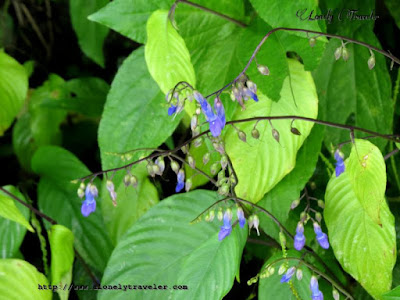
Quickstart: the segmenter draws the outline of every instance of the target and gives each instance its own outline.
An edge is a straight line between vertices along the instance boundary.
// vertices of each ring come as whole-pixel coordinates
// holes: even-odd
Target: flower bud
[[[299,204],[300,203],[300,199],[298,199],[294,200],[291,204],[290,210],[291,209],[292,210],[296,208]]]
[[[107,180],[106,185],[107,190],[110,192],[115,189],[113,182],[111,180]]]
[[[225,151],[224,147],[223,142],[214,142],[213,145],[214,149],[221,154],[221,155],[225,153]]]
[[[148,163],[147,165],[147,169],[148,173],[151,177],[155,177],[155,171],[153,167],[153,163]]]
[[[130,177],[130,184],[135,188],[137,187],[138,183],[137,177],[133,175],[131,176]]]
[[[243,131],[239,130],[241,131],[238,131],[238,136],[241,141],[246,142],[246,135]]]
[[[203,157],[203,164],[205,165],[209,162],[210,158],[210,153],[208,152],[204,154]]]
[[[278,131],[274,128],[272,130],[272,135],[275,140],[279,143],[280,139],[280,135]]]
[[[278,270],[278,275],[281,275],[286,272],[287,268],[287,267],[284,263],[282,264],[281,265]]]
[[[338,47],[335,51],[334,55],[336,60],[339,60],[342,55],[342,51],[343,49],[341,45],[340,47]]]
[[[178,174],[180,168],[178,163],[176,161],[172,160],[171,163],[171,167],[173,171],[177,174]]]
[[[257,215],[251,215],[249,218],[249,231],[253,226],[256,229],[258,237],[260,235],[258,227],[259,225],[259,219]]]
[[[315,45],[316,43],[316,38],[313,37],[309,39],[309,44],[312,49]]]
[[[335,289],[333,289],[332,294],[332,295],[334,299],[335,300],[339,300],[340,298],[339,292]]]
[[[233,89],[230,93],[230,97],[232,101],[235,101],[236,100],[235,96],[235,92],[234,94]]]
[[[193,146],[196,148],[200,147],[202,144],[203,139],[201,138],[202,137],[198,138],[193,142]]]
[[[152,166],[154,174],[157,175],[162,175],[161,169],[157,164],[153,164]]]
[[[193,132],[196,127],[197,127],[198,123],[198,119],[197,115],[193,115],[191,119],[191,129]]]
[[[185,190],[186,192],[190,191],[191,188],[193,183],[191,178],[188,178],[186,181],[185,186]]]
[[[215,211],[213,210],[212,209],[209,213],[209,221],[212,222],[214,220],[215,216]]]
[[[82,199],[83,198],[85,194],[84,189],[80,188],[78,188],[77,193],[80,199],[81,198]]]
[[[90,184],[90,191],[93,196],[96,197],[98,196],[98,191],[97,187],[93,184]]]
[[[190,167],[194,169],[195,167],[195,162],[194,158],[190,155],[188,155],[187,160]]]
[[[368,62],[368,66],[371,71],[374,67],[375,65],[375,56],[372,54],[370,58],[369,57],[367,64]]]
[[[228,184],[224,184],[218,189],[218,193],[223,196],[224,196],[228,195],[229,191],[229,186]]]
[[[349,58],[349,53],[347,49],[348,48],[343,47],[342,53],[342,57],[344,61],[347,61]]]
[[[130,185],[130,175],[128,174],[127,173],[124,177],[123,182],[125,186],[126,187]]]
[[[268,67],[263,65],[258,65],[257,68],[260,74],[261,73],[263,75],[267,76],[271,73],[270,72]]]
[[[317,202],[319,207],[323,209],[325,208],[325,205],[323,200],[318,200]]]
[[[260,134],[258,130],[259,129],[254,128],[251,133],[252,137],[255,139],[259,139]]]
[[[222,169],[225,169],[228,164],[228,159],[226,155],[224,155],[221,157],[221,161],[220,161]]]
[[[279,232],[279,238],[281,246],[286,247],[286,238],[283,232],[281,232],[283,231]]]
[[[223,219],[223,213],[222,208],[219,208],[217,214],[217,219],[220,221],[224,220]]]
[[[185,145],[181,147],[181,151],[185,154],[187,154],[189,150],[189,146],[187,145]]]
[[[319,222],[321,222],[322,218],[321,212],[320,214],[318,211],[315,215],[315,219]]]
[[[199,108],[197,108],[195,112],[198,116],[199,115],[201,114],[201,109]]]
[[[212,175],[215,175],[217,173],[218,167],[218,163],[213,163],[211,166],[210,171]]]
[[[86,184],[85,186],[84,182],[81,182],[80,187],[80,189],[85,190]]]
[[[301,222],[305,222],[307,218],[307,216],[305,212],[303,212],[305,211],[301,212],[300,216],[300,220]]]
[[[291,132],[296,135],[301,135],[300,131],[296,128],[295,127],[291,127]]]
[[[296,272],[296,277],[299,281],[302,280],[303,276],[303,272],[299,267]]]
[[[155,162],[156,165],[158,165],[160,170],[159,171],[160,174],[157,175],[162,175],[162,173],[163,173],[165,169],[165,165],[164,158],[160,156],[160,157],[157,158]]]

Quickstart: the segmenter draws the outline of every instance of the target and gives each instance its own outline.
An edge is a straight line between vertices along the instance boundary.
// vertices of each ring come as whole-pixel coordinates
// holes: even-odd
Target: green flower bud
[[[278,131],[274,128],[272,130],[272,135],[275,140],[279,143],[280,139],[280,135]]]
[[[78,188],[77,193],[79,197],[79,198],[83,198],[85,194],[84,189],[80,188]]]
[[[312,49],[315,45],[316,43],[316,38],[313,37],[309,39],[309,44]]]
[[[281,275],[287,271],[287,267],[286,264],[281,264],[278,270],[278,275]]]
[[[228,195],[229,191],[229,186],[228,184],[224,184],[218,189],[218,193],[223,196],[224,196]]]
[[[300,217],[300,222],[303,222],[304,223],[307,218],[307,216],[305,212],[303,212],[305,211],[301,212]]]
[[[336,60],[339,60],[342,55],[343,47],[341,46],[339,47],[335,50],[335,51],[334,55]]]
[[[255,139],[259,139],[260,134],[258,130],[259,129],[254,128],[251,133],[252,137]]]
[[[371,71],[374,67],[375,65],[375,56],[372,54],[370,58],[369,57],[367,64],[368,62],[368,66]]]
[[[291,127],[291,132],[296,135],[301,135],[300,131],[296,128],[295,127]]]
[[[133,175],[131,176],[130,177],[130,184],[135,188],[137,187],[138,183],[137,177]]]
[[[147,169],[148,173],[151,177],[155,177],[155,171],[153,167],[153,163],[148,163],[147,165]]]
[[[210,153],[208,152],[204,154],[203,157],[203,164],[205,165],[209,162],[210,158]]]
[[[190,167],[194,169],[195,167],[195,162],[194,158],[190,155],[188,155],[187,160]]]
[[[286,238],[283,232],[279,232],[279,237],[281,246],[286,247]]]
[[[257,68],[260,74],[265,75],[263,76],[268,76],[270,73],[269,68],[266,66],[262,65],[258,65]]]
[[[291,204],[290,210],[291,209],[292,210],[296,208],[299,204],[300,203],[300,199],[298,199],[294,200]]]
[[[320,223],[322,219],[322,217],[321,213],[317,212],[315,215],[315,219]]]
[[[222,208],[219,208],[217,214],[217,219],[220,221],[224,220],[223,219],[223,213]]]
[[[228,163],[228,159],[226,155],[222,155],[221,159],[221,163],[220,161],[222,169],[225,169],[227,167]]]
[[[81,183],[79,188],[83,190],[85,190],[86,185],[82,182]]]
[[[193,183],[191,178],[188,178],[185,183],[185,190],[186,192],[190,191],[191,188]]]
[[[241,131],[238,131],[238,136],[241,141],[246,142],[246,135],[243,131],[239,130]]]
[[[302,280],[303,276],[303,272],[299,267],[296,272],[296,277],[299,281]]]
[[[217,173],[218,169],[218,163],[216,162],[217,163],[213,163],[211,166],[210,171],[212,175],[215,175]]]
[[[339,292],[335,289],[333,289],[332,294],[332,295],[334,299],[335,300],[339,300],[340,298]]]
[[[343,47],[342,53],[342,57],[344,61],[347,61],[349,58],[349,53],[347,49],[348,48]]]
[[[318,202],[317,202],[319,207],[323,209],[325,208],[325,205],[323,200],[318,200]]]
[[[178,163],[176,161],[172,160],[171,163],[171,167],[173,171],[177,174],[178,173],[180,168]]]

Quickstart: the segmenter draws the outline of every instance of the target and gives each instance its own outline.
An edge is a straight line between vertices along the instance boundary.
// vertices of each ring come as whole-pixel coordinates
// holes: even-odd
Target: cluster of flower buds
[[[344,157],[343,153],[342,153],[338,150],[336,150],[334,155],[335,161],[336,159],[335,169],[336,177],[337,177],[342,174],[345,170]]]
[[[78,190],[78,196],[82,199],[85,195],[85,199],[82,204],[81,208],[81,212],[84,217],[88,217],[90,214],[96,210],[96,203],[95,198],[98,197],[98,190],[96,186],[94,184],[90,183],[86,186],[86,190],[85,188],[85,184],[83,183],[82,182]]]
[[[157,175],[161,176],[163,174],[165,167],[165,165],[164,158],[160,156],[153,162],[150,160],[147,165],[147,170],[150,176],[154,178]]]
[[[236,101],[241,105],[242,109],[245,109],[244,102],[250,99],[252,99],[257,102],[258,102],[257,91],[257,87],[255,83],[247,79],[247,76],[243,75],[238,79],[238,81],[232,86],[231,97],[232,101]],[[268,69],[268,73],[269,75],[269,71]]]
[[[260,277],[261,279],[270,277],[271,276],[275,273],[275,268],[273,266],[269,265],[265,270],[261,272]]]
[[[221,241],[227,237],[228,236],[229,236],[232,231],[232,211],[230,208],[226,209],[222,215],[222,209],[219,210],[217,215],[218,219],[223,221],[223,225],[221,226],[220,231],[218,235],[218,239]],[[242,228],[244,228],[246,221],[243,209],[239,206],[237,206],[236,212],[239,225]],[[210,221],[211,222],[214,218],[215,213],[210,211],[206,217],[206,221]]]
[[[137,177],[133,175],[129,174],[126,174],[124,177],[123,181],[126,188],[127,187],[131,185],[135,188],[137,187],[138,183]]]
[[[342,45],[336,49],[334,55],[336,60],[338,60],[342,57],[344,61],[347,61],[349,58],[349,53],[345,45],[342,40]]]

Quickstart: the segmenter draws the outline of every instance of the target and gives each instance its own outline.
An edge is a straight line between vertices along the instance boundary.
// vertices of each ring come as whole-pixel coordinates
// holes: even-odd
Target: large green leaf
[[[54,219],[60,224],[72,230],[75,237],[74,243],[76,248],[88,264],[100,271],[104,269],[109,256],[112,250],[111,240],[105,230],[103,220],[101,216],[100,207],[95,212],[86,218],[81,215],[81,206],[82,200],[76,195],[77,185],[70,181],[89,174],[90,172],[75,156],[66,150],[56,146],[43,146],[37,150],[32,160],[32,170],[41,176],[38,188],[38,198],[40,210]],[[97,204],[101,207],[101,202]]]
[[[51,253],[51,268],[52,284],[57,286],[61,286],[70,285],[72,278],[72,269],[74,258],[74,250],[73,246],[74,238],[73,233],[67,228],[62,225],[55,224],[51,227],[48,233]],[[67,300],[69,293],[69,289],[58,289],[57,291],[59,295],[62,300]]]
[[[400,286],[398,286],[389,292],[384,294],[382,297],[383,300],[399,300],[400,298]]]
[[[32,232],[34,232],[34,230],[32,226],[31,226],[29,222],[18,208],[14,202],[16,201],[9,196],[2,193],[1,192],[0,196],[0,217],[13,221],[23,226],[27,229]]]
[[[3,135],[4,131],[10,126],[13,120],[23,106],[28,89],[28,77],[24,67],[11,57],[5,53],[0,51],[0,136]]]
[[[279,120],[271,122],[280,134],[280,143],[273,138],[270,124],[266,121],[261,121],[257,126],[261,136],[258,141],[251,137],[251,132],[254,126],[254,122],[249,122],[237,124],[238,128],[247,134],[247,143],[241,142],[238,138],[236,130],[232,127],[228,127],[225,139],[227,152],[231,158],[239,180],[236,191],[239,196],[256,203],[295,167],[297,152],[312,129],[313,122],[295,121],[294,126],[300,131],[301,135],[294,135],[290,130],[291,120]],[[295,115],[316,118],[318,113],[318,99],[310,72],[305,72],[303,66],[295,60],[288,60],[291,79],[291,85],[286,77],[281,94],[281,100],[277,103],[272,101],[259,92],[259,102],[248,101],[246,110],[236,113],[233,119],[240,119],[261,116]],[[296,105],[292,96],[291,87],[296,98]]]
[[[49,284],[47,278],[32,265],[25,261],[18,259],[0,259],[0,294],[3,299],[12,300],[28,299],[37,300],[48,300],[52,299],[52,291],[47,288]],[[44,287],[46,289],[40,289]]]
[[[320,151],[324,131],[322,126],[314,126],[309,136],[299,150],[297,155],[295,169],[286,176],[270,191],[262,198],[258,204],[269,211],[287,228],[294,231],[294,227],[296,226],[298,219],[289,218],[290,207],[292,202],[300,197],[300,193],[307,183],[313,174],[318,160],[318,155]],[[269,218],[263,214],[260,214],[260,224],[262,229],[269,235],[279,241],[279,236],[280,228]]]
[[[82,51],[95,62],[101,66],[104,67],[103,43],[107,35],[109,30],[105,27],[90,21],[87,17],[110,2],[107,0],[70,0],[70,14],[73,27],[77,35],[79,44]]]
[[[330,241],[336,257],[345,271],[352,275],[373,297],[380,299],[382,294],[390,290],[392,279],[392,270],[396,260],[396,235],[394,225],[394,218],[387,205],[383,194],[380,195],[381,199],[375,198],[375,201],[380,203],[380,225],[370,216],[364,204],[371,200],[362,191],[362,187],[367,192],[371,188],[367,185],[378,186],[383,179],[379,166],[381,158],[371,152],[366,160],[353,154],[346,162],[347,170],[337,178],[334,173],[328,184],[325,197],[325,209],[324,214]],[[354,167],[355,163],[366,164],[363,170],[358,170]],[[361,180],[354,187],[354,176],[356,172]],[[366,151],[359,140],[356,145],[359,151]],[[370,203],[372,207],[377,207],[374,203]],[[376,175],[372,172],[376,168]]]
[[[259,298],[267,300],[271,299],[288,299],[292,300],[297,299],[294,295],[288,283],[280,283],[281,275],[279,275],[277,271],[281,264],[285,262],[285,260],[281,260],[280,262],[273,263],[282,258],[282,253],[277,253],[268,259],[261,270],[270,264],[275,268],[275,273],[269,277],[259,279],[258,294]],[[309,286],[310,281],[311,277],[311,272],[307,267],[299,265],[299,261],[295,260],[288,260],[288,266],[291,267],[293,266],[298,267],[303,271],[303,277],[301,281],[298,280],[295,274],[292,278],[293,287],[298,294],[301,299],[311,299],[311,292]],[[288,257],[296,257],[300,258],[301,254],[300,252],[293,250],[288,250]]]
[[[138,178],[138,184],[136,188],[130,187],[125,187],[122,178],[125,174],[124,172],[120,172],[120,174],[116,175],[113,181],[117,195],[117,205],[115,208],[113,205],[109,195],[105,189],[103,195],[104,199],[102,207],[102,211],[105,223],[109,231],[113,243],[116,244],[121,237],[145,212],[159,201],[157,190],[147,177],[149,175],[143,165],[130,172]]]
[[[216,193],[202,190],[198,190],[189,193],[176,195],[161,202],[147,213],[136,223],[132,226],[120,240],[111,257],[102,280],[102,285],[112,285],[119,284],[126,285],[139,284],[153,287],[154,283],[168,286],[168,290],[151,290],[112,291],[102,290],[99,294],[99,299],[130,299],[132,291],[135,294],[135,299],[161,298],[186,299],[221,299],[231,289],[235,276],[238,272],[242,252],[247,234],[247,229],[236,226],[230,236],[222,241],[218,240],[219,223],[216,219],[213,223],[200,222],[192,225],[188,224],[198,214],[219,198]],[[174,289],[173,285],[187,285],[187,289],[181,290]]]
[[[382,133],[391,133],[392,129],[393,105],[391,99],[391,83],[384,56],[375,54],[376,62],[374,69],[369,70],[367,63],[370,56],[369,50],[358,45],[347,44],[350,57],[347,62],[340,60],[335,62],[334,53],[335,49],[341,45],[339,40],[330,40],[319,68],[313,73],[320,101],[320,116],[323,120],[340,123],[346,123]],[[380,49],[379,43],[373,32],[366,26],[362,26],[351,33],[352,37],[376,46]],[[328,128],[325,137],[325,142],[329,148],[331,143],[336,144],[350,139],[348,132],[338,130],[334,128]],[[387,141],[381,139],[376,142],[378,146],[382,150]],[[367,134],[357,133],[357,136],[364,136]]]
[[[174,1],[172,0],[116,0],[111,2],[106,6],[93,14],[89,16],[89,20],[95,21],[108,27],[140,43],[144,44],[146,41],[146,23],[152,12],[158,9],[169,9]]]
[[[98,137],[103,169],[111,168],[124,164],[119,157],[110,153],[119,153],[138,148],[147,147],[157,147],[163,143],[173,132],[181,119],[182,114],[174,119],[167,115],[167,107],[162,93],[148,72],[144,58],[144,53],[143,48],[139,48],[132,53],[124,62],[113,81],[104,109],[99,128],[99,137]],[[132,158],[136,158],[144,152],[134,154]]]
[[[0,217],[0,246],[1,258],[9,258],[14,257],[17,253],[20,246],[25,236],[27,230],[26,227],[16,222],[12,221],[8,218]],[[29,209],[18,202],[15,201],[15,205],[21,213],[24,220],[29,219],[30,213]],[[15,187],[11,186],[4,186],[5,189],[13,194],[19,198],[25,201],[24,197]],[[0,191],[0,197],[8,197],[4,193]]]
[[[386,168],[384,159],[381,152],[375,145],[368,141],[364,140],[356,140],[348,160],[347,166],[346,166],[349,178],[354,191],[355,195],[360,202],[366,212],[372,220],[378,224],[380,224],[380,209],[382,204],[385,200],[384,198],[386,187]]]
[[[196,81],[194,70],[190,59],[190,55],[183,39],[172,25],[168,18],[168,10],[157,10],[149,17],[147,24],[147,33],[148,39],[145,48],[145,57],[148,69],[150,73],[161,89],[166,95],[179,81],[186,81],[195,87]]]

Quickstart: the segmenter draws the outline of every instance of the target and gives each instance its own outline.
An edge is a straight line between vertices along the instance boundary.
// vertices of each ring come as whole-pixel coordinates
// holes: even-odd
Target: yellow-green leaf
[[[29,231],[34,232],[34,230],[28,221],[17,207],[15,204],[13,199],[3,194],[0,194],[0,216],[18,223],[22,225],[28,229]]]

